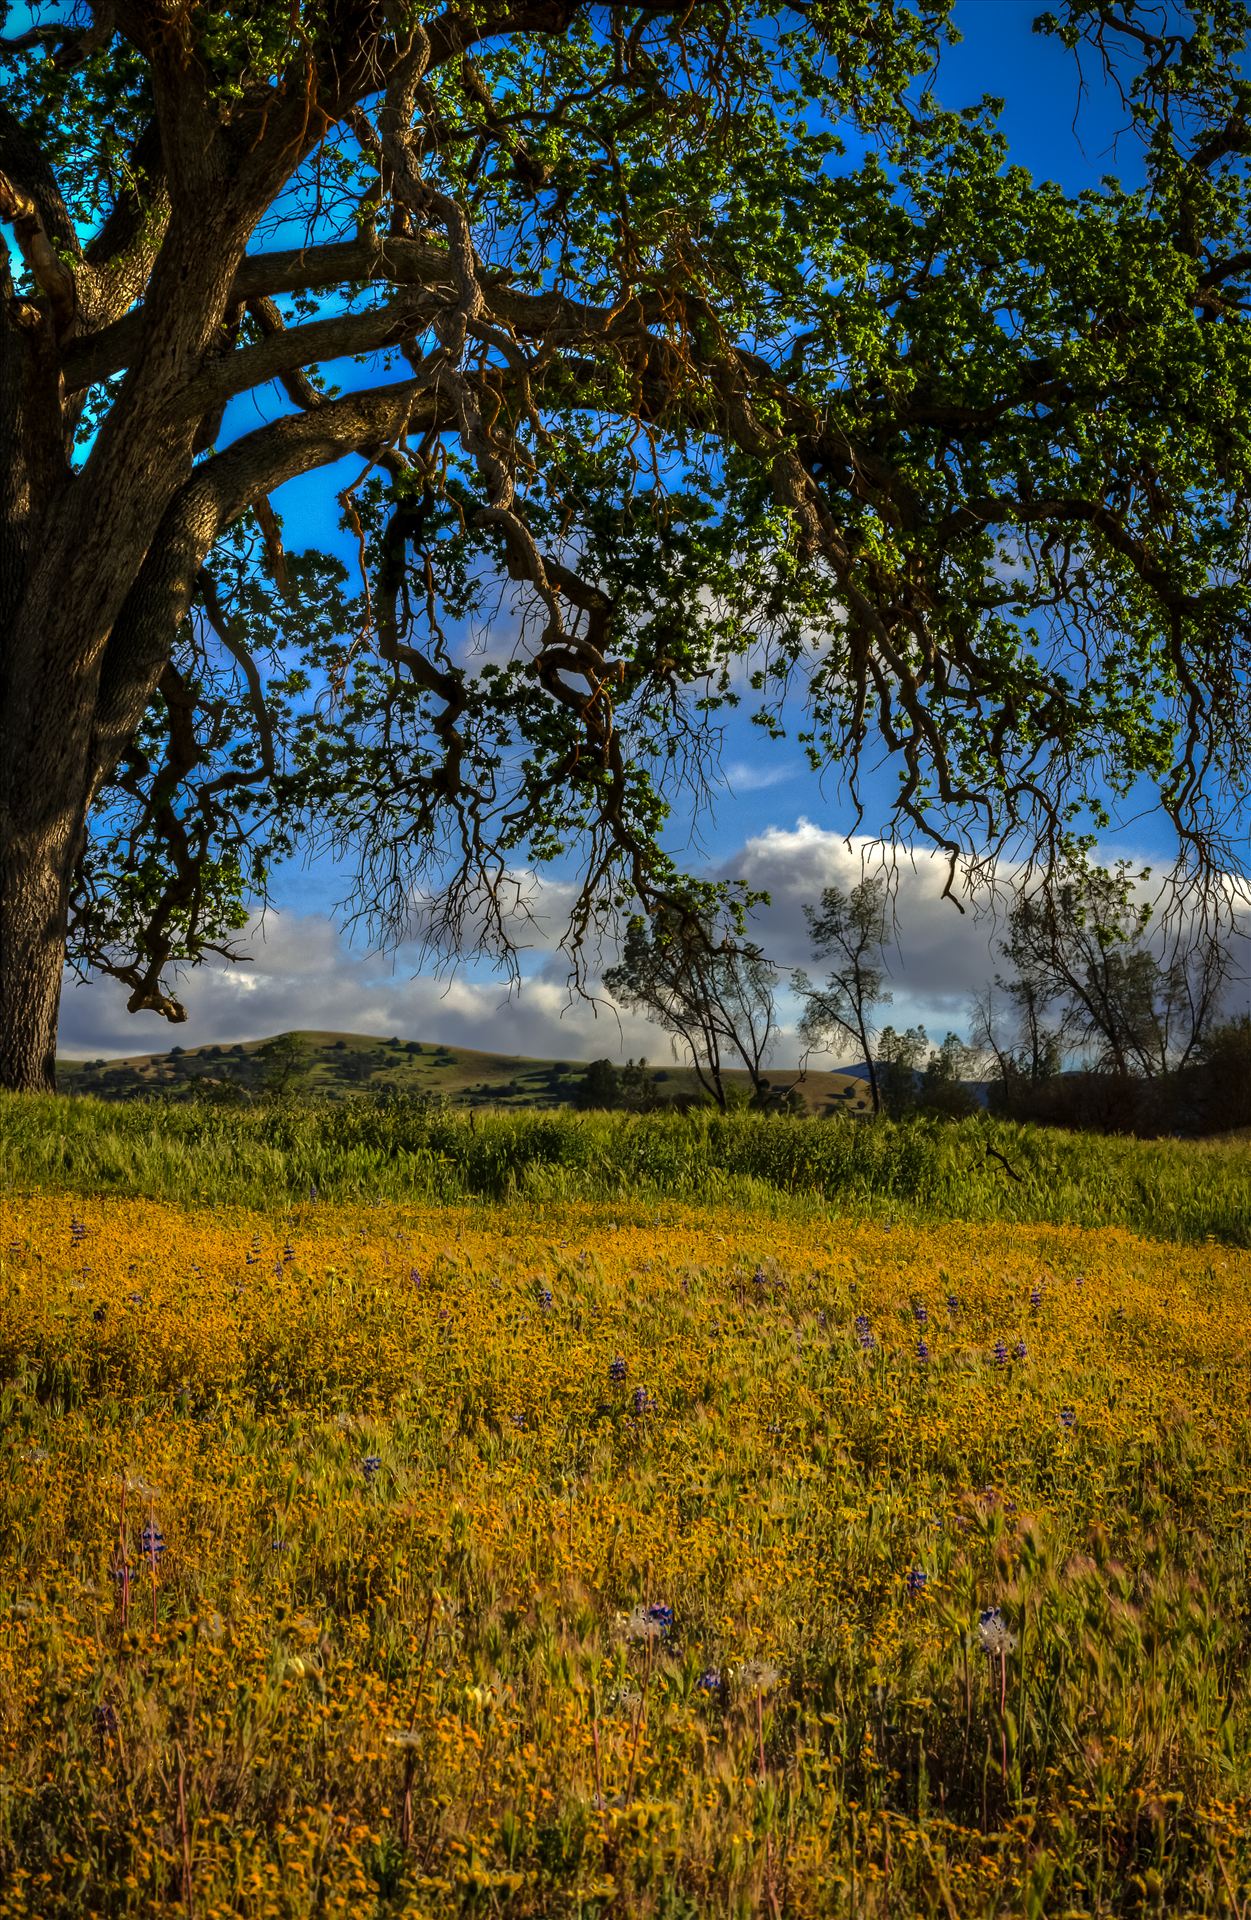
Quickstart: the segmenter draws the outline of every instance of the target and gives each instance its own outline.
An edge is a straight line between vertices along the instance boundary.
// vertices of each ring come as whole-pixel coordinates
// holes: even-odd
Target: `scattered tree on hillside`
[[[792,976],[793,989],[805,1002],[798,1029],[806,1050],[832,1052],[846,1040],[858,1051],[867,1069],[872,1112],[880,1113],[882,1102],[875,1059],[871,1009],[893,999],[885,984],[884,950],[889,925],[889,894],[885,876],[870,876],[845,893],[835,885],[822,891],[820,908],[804,906],[813,954],[833,963],[823,986],[814,988],[805,971],[797,969]]]
[[[650,1068],[645,1057],[641,1055],[638,1060],[628,1059],[625,1066],[621,1071],[621,1090],[623,1106],[638,1111],[652,1111],[660,1101],[656,1083],[663,1076]]]
[[[313,1064],[312,1051],[307,1041],[297,1033],[286,1033],[267,1040],[258,1050],[258,1056],[263,1065],[263,1087],[268,1094],[279,1097],[291,1090],[294,1084],[308,1074]]]
[[[728,1104],[723,1068],[737,1056],[748,1072],[757,1104],[765,1104],[768,1089],[762,1073],[774,1033],[774,992],[778,974],[757,946],[744,938],[740,927],[708,905],[701,910],[679,909],[629,919],[618,963],[604,974],[605,986],[618,1001],[656,1021],[686,1052],[700,1085],[724,1112]]]
[[[609,1109],[617,1107],[621,1100],[621,1074],[613,1062],[605,1057],[588,1063],[579,1081],[576,1096],[579,1104],[590,1108]]]
[[[131,1007],[183,1018],[172,971],[233,944],[274,860],[303,838],[357,854],[361,906],[380,936],[408,929],[416,887],[432,890],[432,938],[513,954],[517,875],[562,854],[579,861],[566,942],[576,960],[599,918],[633,904],[664,915],[683,892],[662,832],[678,783],[706,781],[718,709],[746,678],[767,732],[781,729],[783,689],[803,678],[812,762],[841,769],[855,810],[863,754],[891,763],[882,829],[981,855],[1008,836],[1048,849],[1113,786],[1150,782],[1200,870],[1243,857],[1234,812],[1247,788],[1251,387],[1246,0],[1059,0],[1040,30],[1095,47],[1121,92],[1143,184],[1066,193],[1011,166],[989,102],[949,112],[926,89],[949,31],[950,0],[901,5],[647,0],[333,0],[228,8],[211,0],[28,0],[0,48],[0,945],[0,1085],[51,1087],[63,962],[116,977]],[[275,498],[287,481],[325,473],[318,529],[340,515],[357,559],[287,548]],[[471,643],[498,608],[494,645]]]

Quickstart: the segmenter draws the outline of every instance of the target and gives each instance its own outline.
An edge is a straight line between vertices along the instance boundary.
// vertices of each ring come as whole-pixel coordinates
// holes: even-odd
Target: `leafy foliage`
[[[1106,821],[1107,796],[1154,787],[1192,875],[1239,863],[1248,763],[1251,220],[1245,0],[1187,0],[1170,26],[1132,0],[1070,0],[1040,28],[1109,63],[1146,180],[1068,194],[1013,164],[989,101],[948,110],[928,90],[935,55],[953,30],[949,2],[667,7],[528,0],[498,11],[201,5],[92,14],[49,0],[11,18],[0,90],[0,211],[19,243],[12,309],[41,353],[21,418],[76,464],[46,465],[48,542],[14,583],[15,674],[49,673],[81,703],[64,739],[83,742],[72,952],[176,1019],[172,969],[229,944],[276,859],[308,840],[356,855],[359,907],[384,934],[406,924],[418,891],[435,944],[515,951],[531,869],[559,858],[572,868],[570,951],[606,913],[684,897],[665,827],[678,787],[705,799],[721,713],[743,697],[767,735],[798,722],[812,765],[836,770],[854,812],[868,743],[895,775],[882,826],[982,859],[1010,841],[1049,858]],[[352,459],[309,520],[310,550],[287,555],[272,496],[290,479]],[[358,557],[348,571],[330,551],[336,514]]]

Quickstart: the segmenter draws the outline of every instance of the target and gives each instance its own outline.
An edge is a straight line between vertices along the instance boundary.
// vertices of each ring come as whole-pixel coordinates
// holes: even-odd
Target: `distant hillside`
[[[436,1043],[302,1030],[291,1037],[304,1044],[304,1064],[288,1076],[285,1087],[294,1094],[338,1099],[391,1092],[426,1095],[464,1106],[553,1107],[578,1103],[586,1063],[523,1058]],[[281,1075],[281,1067],[267,1052],[273,1040],[189,1048],[123,1059],[57,1062],[61,1091],[119,1100],[155,1095],[255,1099]],[[868,1111],[867,1085],[856,1073],[812,1072],[798,1086],[799,1094],[811,1112]],[[657,1094],[663,1101],[689,1097],[699,1090],[691,1070],[672,1065],[652,1069]],[[780,1095],[797,1082],[798,1069],[775,1069],[768,1078]],[[727,1082],[747,1089],[748,1076],[742,1070],[726,1073]]]

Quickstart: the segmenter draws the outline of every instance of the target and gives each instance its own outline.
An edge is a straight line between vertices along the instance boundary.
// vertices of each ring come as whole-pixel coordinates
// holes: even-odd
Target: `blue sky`
[[[1072,192],[1096,182],[1109,170],[1132,178],[1137,171],[1132,140],[1116,140],[1124,112],[1094,61],[1084,62],[1085,93],[1079,104],[1079,70],[1074,56],[1053,39],[1031,33],[1032,22],[1044,8],[1042,0],[958,0],[954,19],[965,38],[944,53],[934,89],[945,106],[960,106],[990,95],[1004,100],[1003,121],[1014,160]],[[713,816],[700,819],[696,845],[713,864],[726,859],[764,824],[794,823],[800,816],[836,828],[846,815],[830,782],[811,774],[795,741],[772,743],[741,712],[727,716],[723,768],[725,779]],[[291,545],[311,536],[337,544],[350,565],[355,552],[326,512],[334,494],[323,472],[290,485],[279,497]],[[343,891],[343,876],[324,860],[311,867],[297,860],[280,876],[277,903],[329,908]],[[1169,851],[1164,824],[1143,820],[1133,828],[1134,851],[1159,858]],[[672,842],[676,849],[686,841],[688,821],[675,815]]]
[[[177,1033],[155,1016],[126,1016],[123,990],[106,981],[66,992],[61,1041],[66,1052],[89,1055],[162,1049],[173,1041],[242,1039],[300,1025],[382,1031],[527,1053],[666,1055],[665,1041],[632,1020],[621,1025],[567,994],[565,963],[543,942],[527,958],[522,993],[511,999],[482,964],[464,969],[450,985],[421,974],[415,949],[380,957],[342,939],[331,920],[351,878],[326,859],[288,862],[275,876],[273,916],[249,938],[255,964],[229,975],[216,966],[184,980],[190,1023]],[[794,742],[771,742],[740,713],[727,717],[722,784],[712,812],[702,818],[691,864],[770,887],[776,897],[759,930],[766,947],[785,968],[806,963],[801,907],[826,884],[855,882],[864,847],[843,842],[849,821],[832,783],[811,774]],[[1003,122],[1014,161],[1074,192],[1112,172],[1132,180],[1137,172],[1133,141],[1120,138],[1124,111],[1092,59],[1080,78],[1073,54],[1030,31],[1043,0],[958,0],[955,17],[964,41],[944,54],[934,89],[945,106],[963,106],[987,94],[1004,99]],[[942,879],[924,857],[903,879],[899,894],[900,946],[894,957],[895,1023],[923,1019],[933,1034],[963,1026],[967,994],[993,971],[993,926],[938,899]],[[323,472],[288,487],[278,499],[291,547],[334,539],[334,486]],[[1167,866],[1171,849],[1165,823],[1145,804],[1125,814],[1102,851]],[[675,814],[669,839],[674,849],[692,845],[689,817]],[[548,882],[548,895],[559,910],[560,875]]]

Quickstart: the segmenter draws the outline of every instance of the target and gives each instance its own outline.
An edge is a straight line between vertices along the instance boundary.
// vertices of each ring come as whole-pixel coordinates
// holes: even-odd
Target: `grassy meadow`
[[[323,1916],[889,1916],[1243,1915],[1251,1909],[1251,1258],[1246,1143],[1138,1146],[967,1125],[895,1129],[790,1120],[431,1115],[404,1108],[250,1113],[6,1101],[0,1111],[0,1920],[66,1915]]]

